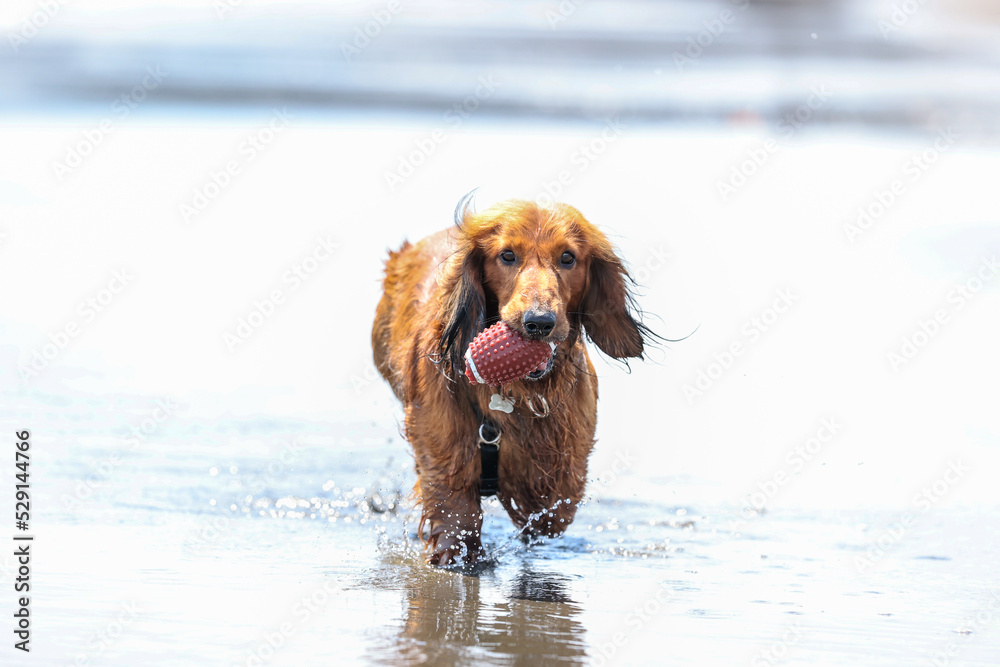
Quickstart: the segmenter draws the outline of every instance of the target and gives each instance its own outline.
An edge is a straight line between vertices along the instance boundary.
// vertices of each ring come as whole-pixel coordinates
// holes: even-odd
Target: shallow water
[[[370,426],[352,435],[370,440],[367,450],[346,452],[308,429],[290,431],[231,422],[198,437],[158,438],[134,453],[63,429],[59,437],[37,434],[38,505],[32,662],[18,659],[17,664],[433,665],[606,664],[929,664],[930,657],[954,649],[949,664],[992,665],[1000,653],[1000,577],[995,567],[1000,550],[997,514],[952,510],[921,514],[899,535],[892,528],[901,518],[889,512],[775,512],[741,517],[736,507],[679,506],[654,498],[591,497],[564,538],[525,545],[497,504],[489,501],[484,533],[489,560],[473,568],[434,569],[423,563],[414,531],[416,515],[405,497],[413,479],[408,453],[397,436],[377,445]],[[113,460],[122,460],[98,482],[88,462]],[[89,477],[96,481],[90,494],[81,498],[78,482]],[[626,489],[641,476],[626,472],[622,481]]]

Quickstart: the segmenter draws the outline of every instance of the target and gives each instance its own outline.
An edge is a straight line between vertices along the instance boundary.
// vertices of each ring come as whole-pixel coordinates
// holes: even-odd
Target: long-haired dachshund
[[[422,507],[419,534],[428,526],[429,564],[471,563],[481,556],[481,439],[492,442],[499,433],[497,496],[513,521],[529,535],[558,536],[568,527],[584,494],[588,457],[595,443],[597,379],[582,338],[583,333],[610,358],[642,358],[645,343],[655,336],[639,319],[631,291],[632,280],[606,237],[574,208],[563,203],[547,206],[519,200],[504,201],[478,214],[470,210],[471,192],[456,208],[456,226],[390,253],[372,334],[375,364],[405,408],[405,435],[414,450],[418,480],[415,491]],[[495,389],[465,381],[463,356],[469,343],[486,327],[501,320],[527,338],[556,344],[549,364],[502,388],[504,398],[514,406],[512,413],[490,408]],[[480,426],[489,425],[484,438]]]

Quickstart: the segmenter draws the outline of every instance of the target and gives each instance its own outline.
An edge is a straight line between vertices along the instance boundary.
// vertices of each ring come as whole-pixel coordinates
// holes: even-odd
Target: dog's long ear
[[[447,321],[439,343],[441,359],[449,359],[453,368],[461,368],[464,353],[472,339],[484,328],[486,308],[483,284],[483,257],[469,238],[463,238],[450,266],[450,275],[445,276],[445,287],[449,296],[444,305],[444,311]],[[459,202],[455,211],[455,224],[464,237],[464,223],[472,213],[473,200],[477,189],[466,194]]]
[[[464,256],[455,268],[457,274],[445,283],[454,282],[454,286],[445,304],[445,311],[447,322],[440,340],[440,348],[442,359],[449,358],[453,368],[462,368],[462,362],[465,351],[472,340],[485,327],[485,298],[483,286],[483,274],[482,259],[478,251],[472,247],[461,251]]]
[[[642,357],[646,341],[657,336],[637,318],[638,310],[630,287],[632,280],[619,258],[611,250],[603,251],[599,250],[591,257],[588,279],[588,284],[580,305],[580,320],[589,339],[607,355],[619,359]]]

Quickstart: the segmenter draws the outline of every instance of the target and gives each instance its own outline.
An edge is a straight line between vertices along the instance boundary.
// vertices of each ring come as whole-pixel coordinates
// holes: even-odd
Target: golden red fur
[[[559,535],[571,524],[585,488],[588,456],[593,448],[598,394],[596,377],[581,336],[582,332],[607,355],[620,359],[642,356],[645,340],[653,334],[636,318],[627,273],[606,237],[574,208],[564,204],[545,206],[525,201],[506,201],[477,214],[469,211],[467,196],[456,211],[456,226],[390,253],[372,334],[375,364],[405,408],[405,435],[414,450],[418,480],[416,492],[422,506],[420,531],[429,526],[429,563],[444,565],[463,557],[467,563],[481,556],[480,461],[478,434],[483,414],[501,430],[499,500],[514,522],[529,534]],[[503,389],[516,403],[511,415],[488,409],[493,388],[466,383],[463,356],[471,339],[499,318],[527,337],[557,343],[551,365],[541,377],[514,382]]]

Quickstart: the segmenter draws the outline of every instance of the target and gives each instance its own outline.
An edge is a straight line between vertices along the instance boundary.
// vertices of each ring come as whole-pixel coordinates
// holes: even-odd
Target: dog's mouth
[[[549,344],[551,348],[552,352],[548,359],[527,375],[526,379],[533,381],[539,380],[546,376],[552,369],[554,365],[556,354],[556,344],[551,342]]]

